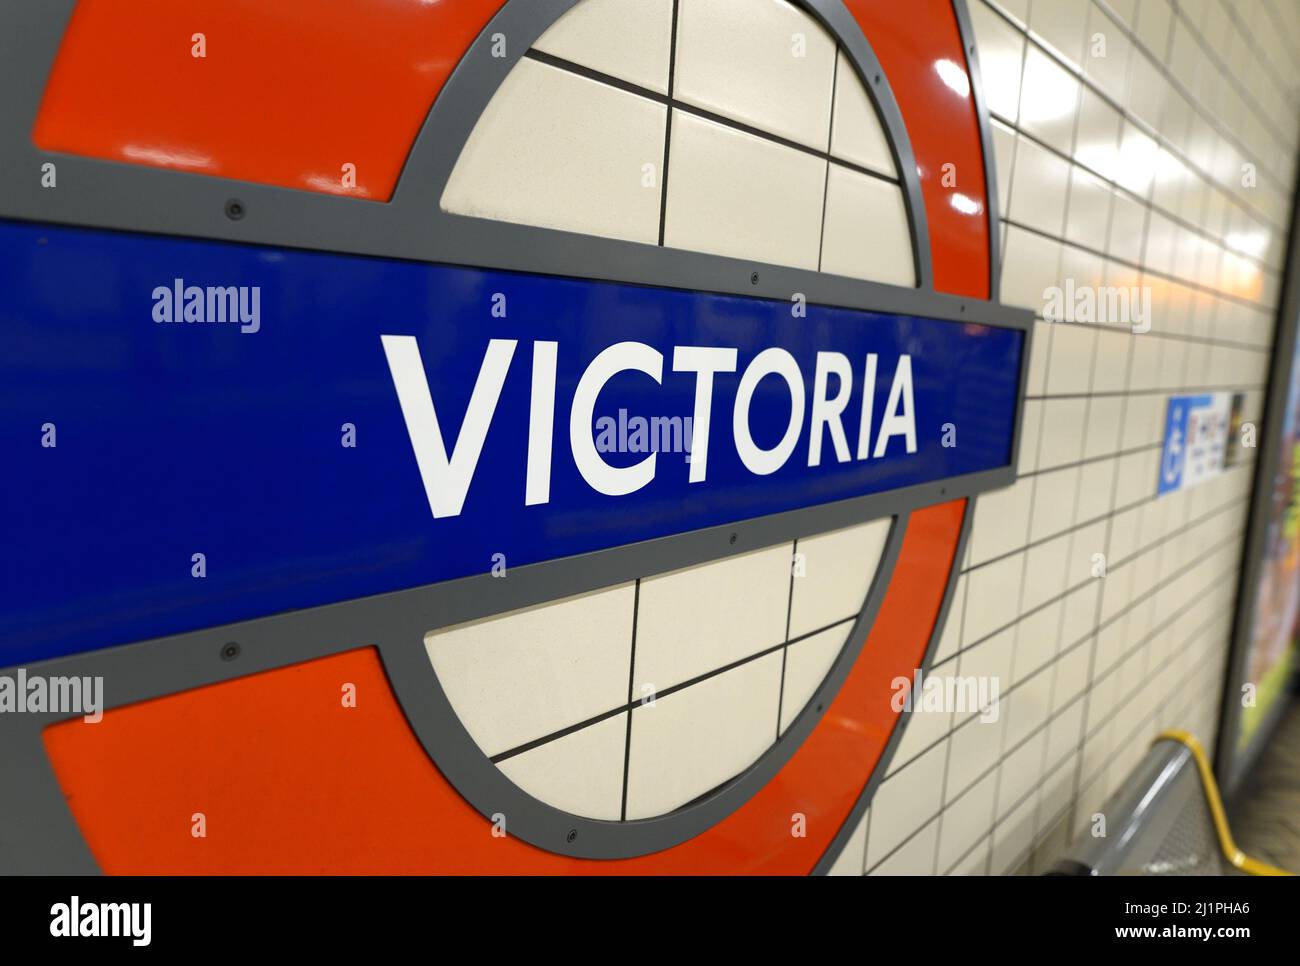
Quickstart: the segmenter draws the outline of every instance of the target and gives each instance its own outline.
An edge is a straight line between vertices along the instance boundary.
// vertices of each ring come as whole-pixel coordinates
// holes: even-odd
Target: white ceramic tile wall
[[[674,110],[664,233],[665,246],[754,259],[811,270],[817,270],[823,196],[827,163],[816,156],[710,120]]]
[[[806,707],[843,648],[873,582],[892,522],[886,518],[588,594],[426,634],[426,651],[453,706],[480,747],[521,788],[544,801],[581,815],[610,820],[644,818],[681,806],[735,776],[772,745]]]
[[[842,650],[854,621],[850,619],[829,629],[790,644],[785,650],[785,665],[782,683],[780,731],[784,732],[804,708]]]
[[[839,530],[798,541],[795,548],[800,566],[797,579],[793,580],[789,617],[789,638],[796,639],[857,614],[861,608],[885,546],[891,526],[889,518]]]
[[[817,22],[786,0],[679,0],[675,94],[684,102],[822,151],[827,151],[836,59],[836,43]]]
[[[456,164],[440,204],[449,212],[804,268],[908,287],[916,285],[909,221],[889,141],[861,78],[819,22],[790,0],[582,0],[543,34],[493,97]]]
[[[673,0],[585,0],[573,7],[543,34],[534,45],[535,49],[664,95],[668,93],[671,25],[673,13]]]
[[[488,756],[494,756],[626,704],[634,626],[635,587],[630,583],[613,588],[431,632],[425,638],[426,650],[449,700],[466,729]]]
[[[444,191],[440,206],[448,212],[650,243],[658,238],[660,202],[658,191],[642,182],[644,164],[657,168],[663,156],[667,109],[662,104],[530,59],[523,59],[516,65],[491,100],[465,146]]]
[[[842,50],[838,53],[834,95],[834,122],[832,126],[830,152],[832,156],[853,162],[891,178],[895,178],[897,174],[889,141],[864,85],[854,73],[852,64]]]
[[[621,816],[623,772],[627,730],[626,711],[504,760],[500,764],[501,771],[520,788],[542,801],[574,814],[605,820],[619,820]]]
[[[782,655],[776,651],[634,709],[627,774],[626,818],[630,820],[660,815],[693,800],[735,776],[771,747],[782,673]]]
[[[986,722],[970,713],[914,714],[871,810],[864,849],[852,840],[869,873],[993,874],[1044,870],[1119,785],[1161,729],[1181,726],[1213,743],[1253,467],[1252,457],[1202,486],[1156,499],[1156,477],[1166,398],[1189,390],[1244,392],[1247,420],[1261,416],[1300,129],[1300,91],[1293,82],[1300,43],[1300,8],[1280,0],[1150,0],[1104,3],[1097,0],[969,0],[993,129],[1001,217],[1002,299],[1037,313],[1018,484],[978,500],[963,570],[932,673],[991,674],[1002,681],[998,720]],[[1142,335],[1116,324],[1070,324],[1043,320],[1044,289],[1068,278],[1080,285],[1146,285],[1152,292],[1152,330]],[[1257,187],[1242,187],[1243,163],[1256,165]],[[1106,577],[1090,575],[1094,553],[1106,554]]]
[[[832,162],[826,175],[826,209],[822,233],[820,269],[826,272],[913,288],[916,282],[911,247],[899,245],[899,239],[908,237],[907,215],[901,191],[894,183],[860,173]]]
[[[785,642],[793,551],[788,543],[755,552],[642,580],[640,585],[633,692],[637,696],[661,691]],[[719,600],[726,600],[733,606],[718,608]]]

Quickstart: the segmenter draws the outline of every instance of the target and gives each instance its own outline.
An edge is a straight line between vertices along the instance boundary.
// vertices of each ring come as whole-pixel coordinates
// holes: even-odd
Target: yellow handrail
[[[1236,846],[1229,828],[1219,792],[1207,755],[1198,740],[1188,732],[1176,729],[1163,732],[1156,740],[1173,740],[1187,747],[1195,759],[1200,775],[1202,785],[1213,820],[1221,848],[1227,861],[1239,870],[1252,875],[1273,876],[1288,876],[1294,874],[1269,864],[1249,857]]]

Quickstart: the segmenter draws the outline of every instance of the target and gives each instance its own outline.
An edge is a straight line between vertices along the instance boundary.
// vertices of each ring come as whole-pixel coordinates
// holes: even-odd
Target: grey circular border
[[[518,787],[488,758],[468,732],[446,694],[421,641],[380,645],[380,652],[396,697],[415,733],[444,776],[469,803],[485,817],[505,816],[507,833],[548,851],[588,859],[628,858],[667,849],[696,836],[741,807],[782,768],[820,721],[856,661],[890,582],[906,528],[907,514],[891,519],[890,532],[864,604],[830,670],[794,721],[752,765],[717,789],[675,811],[646,819],[615,821],[578,816],[549,805]]]

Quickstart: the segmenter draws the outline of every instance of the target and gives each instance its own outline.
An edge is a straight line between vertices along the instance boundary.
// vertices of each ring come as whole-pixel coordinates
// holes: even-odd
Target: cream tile
[[[872,801],[872,820],[867,842],[867,867],[871,869],[939,811],[947,749],[946,745],[940,745],[928,752],[905,769],[892,775],[880,784]]]
[[[840,50],[836,75],[832,129],[830,154],[895,179],[897,174],[888,138],[869,94],[849,59]]]
[[[1053,719],[1048,730],[1048,740],[1046,764],[1048,768],[1053,768],[1074,753],[1078,745],[1082,730],[1084,702],[1076,701],[1065,709],[1060,715]]]
[[[1001,288],[1002,298],[1006,303],[1030,309],[1041,314],[1044,308],[1046,288],[1060,285],[1059,271],[1062,243],[1013,226],[1006,226],[1006,247],[1002,270]],[[1043,352],[1046,342],[1046,329],[1035,329],[1033,353],[1037,356]],[[1029,393],[1042,391],[1031,386]],[[1013,184],[1013,199],[1016,190]]]
[[[1033,674],[1047,667],[1055,659],[1064,601],[1060,601],[1023,616],[1016,628],[1016,640],[1010,681],[1004,683],[1004,687],[1018,686]]]
[[[1090,315],[1088,304],[1079,304],[1079,291],[1085,287],[1096,287],[1101,285],[1105,279],[1106,263],[1104,257],[1073,245],[1065,245],[1062,252],[1061,276],[1062,280],[1073,279],[1076,287],[1075,304],[1067,318],[1073,317],[1077,321],[1083,324],[1090,324],[1097,321],[1100,313],[1094,306]]]
[[[582,0],[550,27],[534,45],[536,49],[665,95],[668,91],[669,57],[671,40],[672,0]]]
[[[1086,87],[1082,90],[1073,156],[1078,163],[1091,169],[1105,179],[1113,180],[1116,175],[1119,158],[1119,140],[1122,118],[1118,111],[1091,89]],[[1099,248],[1103,247],[1098,239],[1089,239],[1089,244]]]
[[[1084,636],[1092,631],[1095,625],[1096,605],[1100,589],[1099,582],[1093,582],[1071,593],[1064,601],[1064,617],[1060,635],[1062,648],[1072,646]]]
[[[1017,136],[1014,130],[999,121],[993,120],[990,125],[993,137],[999,209],[998,215],[1005,219],[1008,215],[1014,157]]]
[[[942,874],[956,876],[983,876],[988,874],[987,869],[992,838],[991,834],[986,836],[947,871]]]
[[[1093,56],[1093,49],[1090,43],[1083,65],[1084,75],[1114,100],[1122,102],[1125,94],[1129,59],[1131,55],[1131,44],[1124,32],[1095,5],[1089,14],[1088,35],[1089,39],[1101,33],[1105,43],[1105,56]]]
[[[1034,493],[1033,514],[1029,537],[1035,542],[1068,529],[1073,523],[1079,487],[1080,470],[1077,466],[1042,474],[1037,477],[1037,487]]]
[[[1097,333],[1091,326],[1066,322],[1055,322],[1053,332],[1049,370],[1050,393],[1063,395],[1085,393],[1089,390]],[[1082,280],[1076,280],[1080,285],[1085,284]]]
[[[1023,554],[1016,554],[970,571],[964,618],[963,640],[966,647],[1009,623],[1015,618],[1019,587],[1022,581]]]
[[[893,521],[887,518],[799,540],[795,551],[802,556],[803,576],[794,576],[791,597],[789,637],[793,639],[860,613],[877,568]]]
[[[617,821],[621,815],[623,765],[626,742],[626,713],[622,713],[500,762],[498,767],[507,777],[524,791],[543,802],[570,813],[596,819]]]
[[[723,784],[754,762],[773,743],[781,672],[781,653],[775,652],[658,699],[653,705],[638,706],[633,712],[626,812],[628,820],[656,816],[678,807]]]
[[[1010,684],[1017,629],[1012,627],[995,634],[985,641],[966,647],[958,657],[959,664],[957,673],[964,678],[988,679],[990,688],[995,681],[999,697],[1008,689]],[[958,725],[972,718],[980,719],[981,726],[988,727],[993,723],[980,717],[985,709],[966,706],[960,710],[954,709],[953,724]]]
[[[1159,125],[1162,117],[1162,109],[1170,88],[1158,67],[1145,57],[1136,57],[1130,63],[1129,94],[1126,104],[1129,113],[1154,126]]]
[[[871,870],[870,875],[887,876],[928,876],[934,874],[934,863],[939,821],[935,819],[929,823],[895,852]]]
[[[1069,535],[1059,537],[1034,547],[1028,551],[1028,558],[1025,569],[1024,590],[1020,606],[1025,610],[1031,610],[1066,591],[1066,576],[1069,563]]]
[[[836,52],[835,42],[814,19],[786,0],[679,0],[674,96],[685,102],[757,128],[821,150],[827,150]]]
[[[1029,738],[1032,732],[1046,725],[1051,708],[1053,674],[1051,667],[1045,668],[1017,683],[1015,690],[1003,699],[1002,710],[1007,716],[1004,739],[1005,747],[1012,748]]]
[[[1131,28],[1136,22],[1138,0],[1109,0],[1109,8],[1116,13],[1120,22],[1127,25]],[[1113,28],[1113,23],[1109,18],[1104,16],[1098,8],[1094,8],[1090,15],[1090,29],[1099,29],[1104,26]]]
[[[981,7],[985,5],[998,9],[1008,16],[1022,29],[1028,27],[1030,0],[984,0],[984,3],[976,3],[970,6],[975,7]]]
[[[1136,5],[1138,19],[1134,28],[1140,42],[1156,59],[1161,60],[1165,57],[1168,43],[1173,12],[1166,0],[1147,0]]]
[[[975,513],[970,540],[970,563],[974,565],[1003,555],[1023,545],[1028,531],[1031,492],[1033,483],[1032,479],[1020,479],[1012,486],[982,494],[975,500]]]
[[[1021,81],[1025,44],[1025,37],[982,3],[976,2],[968,5],[976,38],[977,54],[987,103],[990,111],[1014,124],[1018,120],[1021,89]]]
[[[992,855],[990,861],[990,873],[994,875],[1011,874],[1024,861],[1032,844],[1035,828],[1036,800],[1031,796],[1002,821],[994,830]]]
[[[951,711],[930,711],[914,708],[909,712],[904,713],[896,727],[904,729],[893,757],[889,764],[888,774],[892,774],[907,766],[915,759],[935,746],[951,729],[953,718]],[[947,675],[956,672],[956,661],[932,669],[931,674]]]
[[[1096,397],[1090,400],[1087,431],[1085,439],[1084,460],[1114,453],[1118,445],[1123,400],[1119,397]]]
[[[780,725],[780,732],[784,732],[806,706],[846,644],[848,635],[853,626],[850,621],[792,644],[786,650]]]
[[[821,253],[821,270],[825,272],[910,287],[916,286],[911,233],[901,188],[895,184],[862,174],[832,163],[829,168],[826,190],[826,211]]]
[[[1085,28],[1090,5],[1089,0],[1051,0],[1051,2],[1040,2],[1031,6],[1029,27],[1032,33],[1049,45],[1069,63],[1077,69],[1082,63],[1085,53]]]
[[[673,123],[665,232],[667,246],[816,270],[817,266],[827,162],[811,155],[675,110]]]
[[[1093,369],[1092,392],[1111,392],[1123,390],[1126,384],[1129,351],[1131,342],[1135,337],[1129,331],[1099,331],[1096,360]]]
[[[997,811],[1000,817],[1005,815],[1028,795],[1032,802],[1035,778],[1039,777],[1046,736],[1042,730],[1006,756],[1001,766],[1001,778],[998,797]]]
[[[959,577],[955,587],[946,620],[934,659],[936,665],[955,655],[961,644],[961,633],[966,595],[966,583],[968,578],[964,575]]]
[[[1030,45],[1026,54],[1022,84],[1020,111],[1020,124],[1023,129],[1058,151],[1069,155],[1073,147],[1074,118],[1078,108],[1080,85],[1076,79],[1035,45]]]
[[[652,101],[525,58],[510,72],[481,116],[459,158],[441,198],[441,208],[452,213],[650,243],[658,241],[660,189],[642,185],[643,164],[661,168],[667,108]]]
[[[1159,381],[1159,368],[1161,357],[1162,341],[1149,334],[1135,334],[1132,339],[1128,387],[1130,391],[1143,391],[1157,388]]]
[[[1137,263],[1141,262],[1146,218],[1146,209],[1124,192],[1114,192],[1108,252],[1112,256],[1126,262]]]
[[[459,718],[486,755],[495,755],[625,704],[632,636],[634,585],[626,584],[495,617],[433,631],[425,636],[425,647],[439,681]]]
[[[642,695],[646,686],[657,692],[784,642],[792,567],[792,544],[780,545],[642,580],[637,614],[634,695]]]
[[[991,827],[996,789],[996,772],[991,772],[954,801],[950,803],[943,814],[938,857],[938,869],[945,870],[951,868],[978,842],[987,835]]]
[[[1081,458],[1087,400],[1081,398],[1047,399],[1044,412],[1044,424],[1040,444],[1039,465],[1040,469],[1049,469],[1063,464],[1077,462]]]
[[[1154,140],[1129,121],[1125,121],[1121,138],[1116,179],[1117,183],[1140,197],[1146,197],[1156,173],[1158,158],[1158,146]]]
[[[869,816],[869,808],[859,820],[847,842],[827,874],[833,876],[862,876],[863,872],[866,838]]]
[[[1099,460],[1084,465],[1081,469],[1081,476],[1077,499],[1077,521],[1082,522],[1093,520],[1109,512],[1111,508],[1116,466],[1116,460]]]
[[[1072,169],[1070,193],[1065,231],[1066,240],[1099,250],[1104,250],[1109,221],[1112,192],[1105,182],[1077,166]]]
[[[1039,812],[1037,820],[1037,838],[1052,841],[1067,821],[1075,790],[1077,755],[1072,751],[1063,759],[1059,758],[1050,762],[1050,766],[1055,768],[1042,783],[1039,795]],[[1058,846],[1048,849],[1046,855],[1041,851],[1035,862],[1050,862],[1056,859]],[[1035,872],[1043,872],[1047,867],[1044,863],[1035,866]],[[1064,840],[1057,838],[1057,843]]]
[[[996,722],[987,723],[975,716],[954,731],[948,759],[946,793],[949,799],[959,796],[996,765],[1000,752],[1005,717],[1000,715]]]
[[[1028,400],[1025,405],[1022,427],[1022,440],[1020,446],[1018,472],[1022,475],[1032,472],[1036,469],[1042,415],[1044,403],[1040,400]],[[1041,376],[1036,385],[1031,379],[1029,392],[1042,392]],[[1035,322],[1036,329],[1046,323]]]
[[[1070,163],[1035,143],[1021,136],[1017,146],[1016,162],[1009,209],[1012,220],[1055,236],[1060,236],[1064,224],[1065,206],[1070,170]]]

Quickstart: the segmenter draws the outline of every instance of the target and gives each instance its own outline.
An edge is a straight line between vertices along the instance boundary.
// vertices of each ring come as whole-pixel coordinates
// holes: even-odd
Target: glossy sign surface
[[[32,132],[33,141],[44,150],[384,201],[391,196],[411,145],[434,100],[464,51],[505,0],[190,0],[177,4],[132,0],[79,0],[68,23]]]
[[[804,318],[788,303],[433,265],[106,232],[0,223],[0,288],[8,292],[2,326],[10,350],[0,362],[0,430],[15,461],[3,481],[7,542],[0,624],[0,666],[486,572],[499,552],[512,565],[532,563],[1003,466],[1010,460],[1023,337],[1019,330],[810,305]],[[458,512],[434,518],[382,336],[413,338],[422,365],[416,387],[433,404],[447,454],[467,471]],[[685,451],[644,453],[620,427],[637,417],[679,420],[697,414],[697,374],[672,369],[681,347],[734,348],[737,370],[714,375],[706,478],[695,482]],[[257,322],[155,321],[178,287],[184,296],[166,312],[183,317],[190,287],[243,289]],[[591,422],[571,427],[573,401],[593,361],[617,342],[637,346],[638,359],[662,358],[661,372],[612,371],[595,396]],[[653,459],[653,478],[624,495],[599,492],[574,455],[612,423],[616,451],[599,453],[600,463],[627,467]],[[840,353],[850,366],[850,388],[839,407],[845,445],[838,456],[832,430],[823,428],[820,465],[808,465],[815,398],[842,399],[836,374],[817,386],[818,353]],[[487,423],[478,457],[462,424],[474,393],[491,391],[484,358],[509,348],[498,394],[480,413]],[[533,412],[537,344],[555,344],[554,407],[540,419]],[[786,432],[797,434],[787,457],[769,473],[742,459],[738,419],[752,429],[753,448],[772,451]],[[785,372],[758,379],[747,406],[736,401],[758,357],[787,360]],[[885,416],[914,410],[915,453],[903,434],[880,438]],[[876,358],[866,450],[859,449],[868,358]],[[535,460],[546,483],[545,502],[525,503],[528,465]],[[897,385],[904,358],[911,361],[912,400]],[[551,458],[542,453],[543,425],[550,426]],[[193,575],[199,552],[206,576]]]

